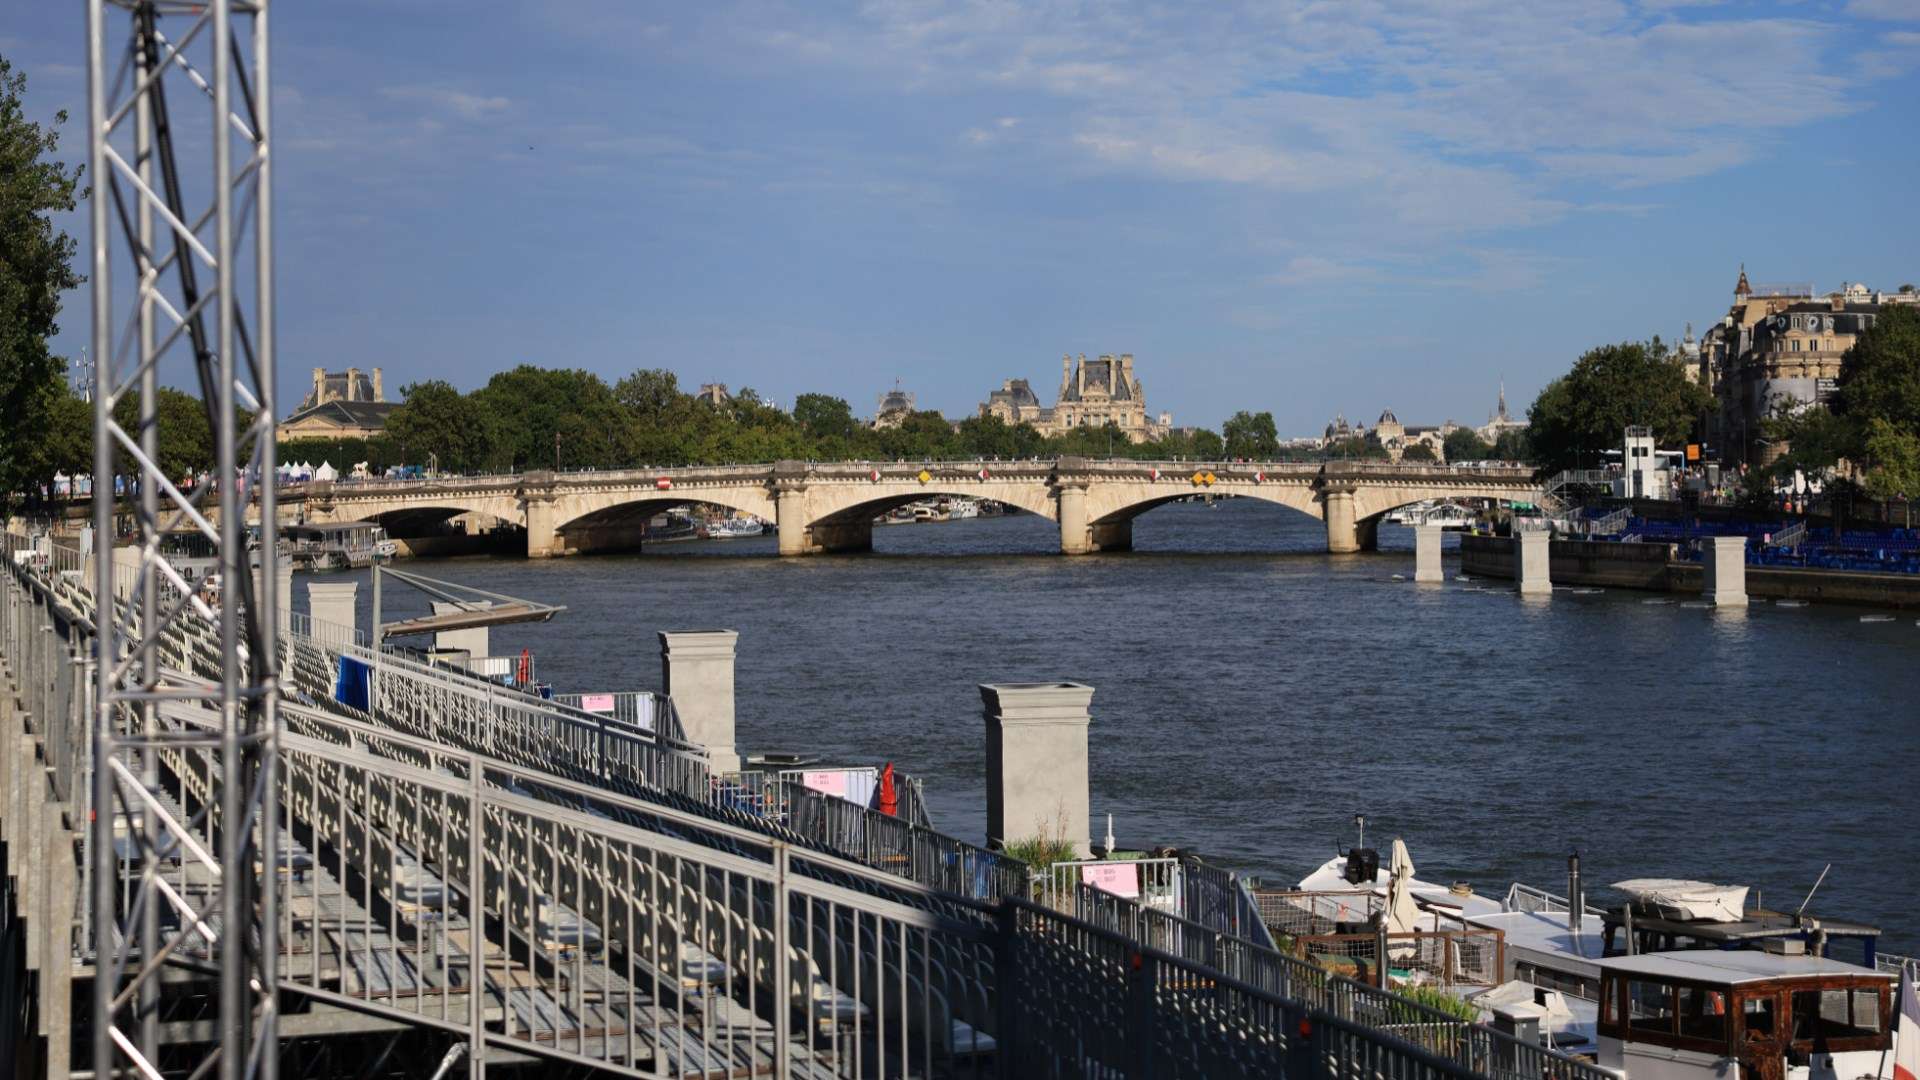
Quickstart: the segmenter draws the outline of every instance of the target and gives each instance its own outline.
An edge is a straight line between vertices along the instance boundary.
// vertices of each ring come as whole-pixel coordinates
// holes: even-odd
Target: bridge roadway
[[[1430,499],[1489,498],[1539,502],[1545,493],[1525,466],[1456,466],[1367,462],[1162,462],[1065,458],[1051,460],[848,463],[777,462],[770,464],[436,478],[431,480],[312,483],[283,489],[280,504],[288,518],[314,523],[376,520],[398,537],[427,535],[437,523],[464,513],[484,514],[524,529],[528,558],[638,549],[646,520],[672,506],[700,501],[775,522],[782,556],[871,550],[873,519],[910,502],[942,495],[994,500],[1057,522],[1063,555],[1130,549],[1133,518],[1159,505],[1196,494],[1236,495],[1279,503],[1324,521],[1329,553],[1373,550],[1380,518],[1397,507]]]

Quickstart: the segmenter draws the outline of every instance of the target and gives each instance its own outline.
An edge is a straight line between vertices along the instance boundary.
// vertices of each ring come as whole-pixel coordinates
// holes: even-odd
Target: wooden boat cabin
[[[1623,1072],[1631,1080],[1740,1080],[1847,1080],[1891,1076],[1891,1030],[1896,989],[1895,976],[1823,957],[1741,949],[1725,951],[1703,950],[1603,958],[1596,962],[1601,970],[1598,1064]]]

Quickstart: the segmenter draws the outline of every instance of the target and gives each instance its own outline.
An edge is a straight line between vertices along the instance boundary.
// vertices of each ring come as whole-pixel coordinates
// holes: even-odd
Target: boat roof
[[[1608,972],[1732,985],[1787,979],[1807,979],[1842,975],[1893,978],[1891,973],[1880,972],[1824,957],[1812,956],[1787,956],[1749,949],[1734,950],[1694,950],[1609,957],[1595,961],[1599,967]]]
[[[1582,933],[1575,935],[1569,931],[1569,915],[1565,912],[1516,911],[1463,915],[1464,921],[1472,925],[1502,931],[1508,947],[1593,961],[1599,960],[1604,954],[1605,940],[1598,921],[1590,918],[1583,924]]]
[[[1643,913],[1644,909],[1636,906],[1632,917],[1636,931],[1665,933],[1691,937],[1704,941],[1730,943],[1780,937],[1801,937],[1815,930],[1812,920],[1800,925],[1792,914],[1762,909],[1748,909],[1740,921],[1673,920]],[[1817,927],[1831,937],[1879,937],[1881,929],[1869,925],[1819,918]],[[1609,926],[1624,925],[1624,916],[1620,908],[1607,909],[1601,916]]]

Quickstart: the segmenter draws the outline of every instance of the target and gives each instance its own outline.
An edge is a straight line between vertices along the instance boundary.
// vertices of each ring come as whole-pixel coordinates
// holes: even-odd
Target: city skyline
[[[390,389],[441,376],[468,390],[515,363],[585,367],[611,380],[638,367],[668,367],[688,384],[750,385],[779,402],[813,390],[862,404],[897,378],[947,416],[968,416],[985,388],[1019,377],[1046,386],[1059,354],[1134,353],[1175,423],[1213,426],[1240,407],[1271,408],[1282,432],[1315,432],[1337,411],[1366,420],[1383,407],[1425,422],[1482,420],[1501,374],[1516,412],[1588,346],[1703,327],[1725,310],[1734,277],[1894,288],[1913,277],[1914,226],[1897,211],[1920,152],[1903,138],[1920,50],[1920,13],[1883,0],[1726,8],[1662,4],[1488,12],[1442,4],[1421,15],[1365,8],[1217,10],[1156,19],[1124,7],[1088,14],[872,5],[853,13],[710,9],[502,8],[477,21],[436,3],[392,11],[279,8],[276,101],[283,415],[308,368],[385,367]],[[83,113],[80,7],[32,8],[0,35],[0,48],[28,77],[30,114]],[[76,358],[85,339],[85,301],[69,295],[56,347]],[[68,123],[60,157],[84,158],[80,127]],[[61,223],[85,245],[83,215]]]

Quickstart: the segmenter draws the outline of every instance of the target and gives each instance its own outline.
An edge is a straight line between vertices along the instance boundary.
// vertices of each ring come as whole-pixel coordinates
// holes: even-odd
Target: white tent
[[[324,461],[312,474],[313,480],[321,482],[329,482],[337,479],[338,474],[328,461]]]

